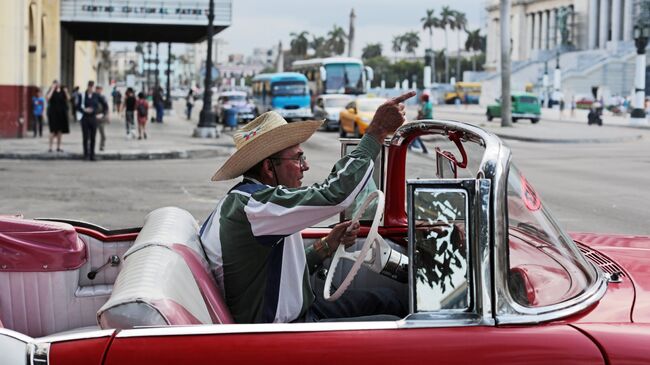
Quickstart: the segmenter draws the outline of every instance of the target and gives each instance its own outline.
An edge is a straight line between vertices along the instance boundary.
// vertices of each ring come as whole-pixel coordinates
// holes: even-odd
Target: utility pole
[[[194,130],[193,136],[201,138],[211,138],[218,137],[216,129],[215,116],[212,110],[211,104],[212,90],[211,92],[212,82],[212,71],[213,67],[212,62],[212,44],[214,32],[213,28],[214,12],[214,0],[210,0],[209,5],[208,19],[207,36],[207,49],[204,84],[203,105],[200,115],[199,122],[197,126]]]
[[[511,46],[510,37],[510,20],[511,0],[500,0],[500,23],[501,37],[500,41],[501,49],[501,87],[502,91],[501,104],[501,127],[508,127],[512,126],[511,113],[511,69],[510,50]]]
[[[153,86],[157,89],[159,86],[159,44],[160,43],[156,42],[156,49],[155,68],[155,86]]]
[[[171,88],[171,42],[168,42],[168,51],[167,64],[166,77],[167,75],[166,82],[166,96],[164,104],[165,105],[165,109],[170,110],[172,109]]]
[[[146,61],[147,65],[146,82],[147,80],[147,91],[148,93],[151,89],[150,81],[151,67],[151,58],[152,46],[150,41],[147,45],[147,47],[148,57]]]
[[[637,24],[634,28],[634,35],[635,45],[637,49],[635,79],[634,107],[631,113],[630,123],[636,125],[644,125],[649,124],[645,114],[644,106],[645,86],[646,50],[650,36],[650,24]]]

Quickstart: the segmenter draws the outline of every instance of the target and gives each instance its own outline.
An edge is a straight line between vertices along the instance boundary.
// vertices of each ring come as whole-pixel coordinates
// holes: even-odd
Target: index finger
[[[389,100],[390,103],[398,104],[416,95],[416,92],[414,91],[410,91],[408,92],[403,94],[399,96]]]

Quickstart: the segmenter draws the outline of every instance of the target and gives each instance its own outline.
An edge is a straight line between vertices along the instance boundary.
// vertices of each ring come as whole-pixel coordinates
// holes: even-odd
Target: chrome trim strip
[[[404,326],[404,320],[398,321],[364,322],[327,322],[305,323],[281,323],[259,324],[235,324],[180,326],[158,327],[129,329],[120,331],[115,338],[147,337],[154,336],[197,335],[226,334],[259,333],[270,333],[323,332],[369,330],[387,330],[398,329]]]
[[[16,339],[25,343],[30,343],[34,341],[35,340],[31,337],[15,331],[8,329],[4,328],[0,328],[0,336],[2,335]]]
[[[111,329],[103,330],[98,329],[96,330],[84,331],[67,334],[54,334],[34,339],[33,342],[38,343],[50,343],[68,341],[75,340],[96,338],[107,337],[111,336],[115,330]]]

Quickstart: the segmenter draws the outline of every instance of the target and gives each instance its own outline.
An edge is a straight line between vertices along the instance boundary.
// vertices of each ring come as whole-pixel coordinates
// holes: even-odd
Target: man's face
[[[102,87],[98,87],[97,86],[96,91],[98,94],[102,94],[103,89]]]
[[[304,158],[304,153],[299,144],[279,152],[271,158],[275,162],[273,167],[275,170],[279,184],[292,188],[297,188],[302,186],[303,173],[309,169],[309,166],[306,161],[301,162],[301,158]]]

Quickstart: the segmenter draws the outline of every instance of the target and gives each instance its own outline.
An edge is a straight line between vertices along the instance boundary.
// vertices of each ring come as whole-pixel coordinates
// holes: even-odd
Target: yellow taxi
[[[372,120],[375,110],[388,99],[376,97],[358,97],[357,99],[348,103],[340,113],[340,117],[339,132],[341,137],[345,137],[349,134],[351,134],[355,137],[361,137]]]

